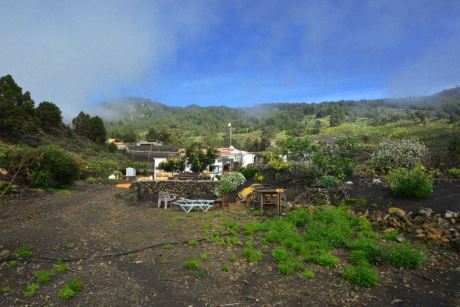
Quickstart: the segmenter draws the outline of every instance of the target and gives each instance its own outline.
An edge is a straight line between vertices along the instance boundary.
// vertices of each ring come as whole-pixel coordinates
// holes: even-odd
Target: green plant
[[[452,167],[454,168],[450,168],[448,172],[449,174],[450,175],[456,178],[460,178],[460,167]]]
[[[357,285],[363,287],[371,287],[379,283],[380,279],[376,271],[372,267],[366,266],[356,266],[352,267],[346,267],[343,273],[344,278]]]
[[[36,188],[36,187],[41,188],[48,188],[52,186],[52,181],[51,174],[46,170],[36,170],[31,172],[27,179],[29,182],[30,186]]]
[[[293,273],[295,271],[299,271],[303,269],[303,267],[302,263],[297,260],[296,257],[283,247],[277,247],[274,251],[273,249],[272,255],[276,260],[278,263],[278,268],[279,272],[285,275],[289,275]]]
[[[243,255],[247,260],[249,262],[258,262],[262,260],[262,252],[252,248],[253,247],[249,247],[243,250]]]
[[[246,179],[241,173],[235,172],[231,172],[224,175],[223,175],[219,182],[219,184],[214,191],[214,194],[218,197],[222,196],[223,193],[230,193],[236,191],[239,186],[243,184],[246,180]]]
[[[238,259],[236,255],[230,255],[229,258],[230,261],[233,262],[234,262]]]
[[[15,260],[12,260],[8,261],[8,267],[11,268],[16,268],[17,266],[17,261]]]
[[[18,186],[5,181],[0,180],[0,195],[3,194],[10,194],[17,193],[18,191]]]
[[[50,281],[54,275],[53,272],[46,270],[40,270],[42,271],[37,271],[35,274],[35,278],[38,283],[40,284],[44,284]]]
[[[412,198],[425,198],[431,195],[433,191],[433,183],[431,175],[427,174],[423,166],[419,165],[409,170],[401,168],[391,171],[388,176],[388,180],[390,188],[394,195],[398,196],[402,196]]]
[[[86,183],[91,184],[92,184],[96,183],[97,179],[93,177],[89,176],[91,177],[87,177],[86,179]]]
[[[58,261],[54,266],[54,268],[56,272],[60,273],[64,272],[68,270],[68,266],[60,261]]]
[[[350,257],[350,261],[353,265],[357,266],[361,266],[370,265],[366,252],[362,250],[353,250],[351,253]]]
[[[398,230],[396,229],[391,229],[389,230],[384,232],[382,238],[383,236],[383,239],[389,240],[393,241],[396,240],[399,234]]]
[[[83,287],[81,281],[77,279],[74,279],[70,281],[58,292],[58,296],[63,299],[69,299],[73,297],[78,293],[82,291]]]
[[[33,253],[32,252],[32,248],[29,246],[22,246],[20,247],[19,247],[15,250],[14,255],[18,257],[24,258],[31,257]]]
[[[200,267],[200,263],[199,259],[193,256],[194,257],[192,257],[184,263],[185,268],[186,268],[190,270],[198,270]]]
[[[314,182],[314,186],[316,187],[323,188],[332,188],[339,187],[342,183],[342,181],[338,178],[334,176],[332,176],[327,175],[319,178]]]
[[[12,291],[11,287],[7,286],[3,287],[0,287],[0,293],[6,294]]]
[[[26,297],[30,297],[34,296],[40,287],[41,286],[37,283],[31,283],[29,284],[28,284],[25,291],[24,292],[24,296]]]
[[[228,272],[229,270],[229,266],[226,262],[222,267],[222,269],[221,267],[222,272]]]
[[[423,263],[425,259],[425,255],[422,252],[415,249],[407,243],[402,245],[392,245],[388,251],[387,258],[389,263],[395,267],[400,268],[408,268],[412,269],[420,267]]]
[[[374,168],[385,171],[388,171],[395,168],[411,168],[422,162],[427,158],[429,152],[425,145],[416,139],[400,139],[398,140],[389,140],[383,141],[372,155],[369,161]]]
[[[315,272],[309,269],[304,269],[304,270],[300,275],[301,278],[306,279],[314,279],[316,275]]]
[[[253,166],[249,166],[245,168],[241,168],[237,171],[239,172],[247,179],[251,179],[255,177],[259,170],[257,167]]]
[[[328,266],[330,267],[337,266],[340,261],[341,260],[337,257],[333,255],[328,251],[324,250],[320,250],[310,255],[306,255],[304,258],[305,261],[314,263],[318,264],[322,266]]]
[[[163,247],[164,249],[169,250],[173,248],[172,244],[165,244]]]
[[[193,239],[189,241],[188,244],[189,246],[194,247],[198,245],[200,243],[196,240]]]

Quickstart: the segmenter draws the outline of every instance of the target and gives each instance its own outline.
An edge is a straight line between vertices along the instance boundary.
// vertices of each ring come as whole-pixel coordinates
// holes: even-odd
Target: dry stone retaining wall
[[[205,181],[199,180],[189,181],[170,180],[166,181],[152,181],[132,182],[131,189],[135,191],[138,199],[148,200],[157,198],[158,192],[166,192],[175,194],[180,197],[195,198],[213,198],[213,192],[219,182],[211,181]]]

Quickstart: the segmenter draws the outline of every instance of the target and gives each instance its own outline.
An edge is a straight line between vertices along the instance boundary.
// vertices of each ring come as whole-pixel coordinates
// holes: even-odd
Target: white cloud
[[[182,1],[175,5],[169,2],[155,1],[40,1],[6,1],[0,1],[0,75],[11,74],[19,85],[30,91],[36,103],[44,100],[53,101],[61,107],[65,117],[70,118],[83,109],[88,109],[90,98],[96,96],[106,97],[117,94],[119,87],[133,85],[141,82],[147,71],[151,74],[159,71],[164,63],[173,58],[178,45],[196,38],[207,29],[208,24],[215,21],[212,8],[200,1]]]

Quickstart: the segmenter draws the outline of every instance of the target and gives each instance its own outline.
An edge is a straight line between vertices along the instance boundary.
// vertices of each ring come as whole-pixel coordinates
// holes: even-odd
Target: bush
[[[399,140],[389,140],[383,141],[372,155],[369,161],[372,166],[376,169],[381,170],[386,172],[395,168],[411,168],[422,162],[423,160],[427,158],[429,152],[425,145],[416,139],[401,139]]]
[[[344,278],[357,285],[363,287],[371,287],[379,283],[380,279],[376,271],[372,268],[368,266],[357,266],[345,268],[343,274]]]
[[[239,172],[247,179],[251,179],[255,177],[255,176],[258,172],[259,171],[257,167],[251,166],[249,166],[245,168],[241,168],[237,171]]]
[[[97,183],[96,182],[96,178],[89,176],[91,177],[86,178],[86,183],[91,184]]]
[[[332,188],[339,187],[342,183],[342,181],[338,178],[334,176],[330,176],[326,175],[327,176],[323,176],[317,179],[314,184],[315,187],[324,188]]]
[[[78,163],[74,157],[68,152],[56,146],[42,146],[38,148],[43,152],[43,154],[40,165],[40,168],[49,172],[51,176],[53,182],[53,186],[66,186],[72,184],[79,177],[80,173],[80,167]]]
[[[427,174],[422,166],[419,165],[409,170],[400,168],[390,172],[388,176],[388,180],[390,188],[394,195],[398,196],[402,196],[412,198],[425,198],[431,195],[433,191],[433,186],[432,179],[431,175]]]
[[[250,247],[247,248],[243,250],[243,255],[247,260],[249,262],[258,262],[262,260],[262,253],[259,251]]]
[[[17,185],[11,184],[8,182],[0,180],[0,195],[3,194],[9,194],[16,193],[18,192],[18,188]]]
[[[27,178],[28,181],[30,186],[36,188],[38,187],[43,188],[48,188],[52,185],[52,181],[50,173],[46,170],[38,170],[34,171],[31,171],[30,175]]]
[[[449,169],[449,175],[454,176],[452,177],[460,178],[460,168],[456,167],[452,167],[454,168]]]
[[[246,179],[241,173],[237,172],[233,172],[223,175],[219,182],[219,184],[216,188],[214,192],[214,194],[218,197],[222,196],[223,193],[230,193],[236,191],[239,186],[243,184],[246,180]]]

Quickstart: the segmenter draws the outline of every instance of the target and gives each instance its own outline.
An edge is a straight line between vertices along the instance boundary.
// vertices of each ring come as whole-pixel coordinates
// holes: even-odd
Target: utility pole
[[[232,145],[232,128],[231,123],[228,123],[229,131],[229,147],[233,146]]]

